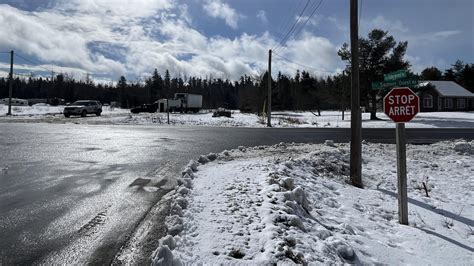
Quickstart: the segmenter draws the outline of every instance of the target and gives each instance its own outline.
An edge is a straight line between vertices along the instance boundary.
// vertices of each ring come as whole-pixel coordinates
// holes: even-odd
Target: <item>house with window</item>
[[[446,111],[474,111],[474,93],[472,93],[458,84],[452,81],[426,81],[419,84],[419,88],[418,94],[420,98],[420,112]]]

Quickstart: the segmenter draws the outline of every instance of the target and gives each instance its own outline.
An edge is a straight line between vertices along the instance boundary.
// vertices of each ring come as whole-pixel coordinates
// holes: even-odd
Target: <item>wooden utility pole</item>
[[[361,141],[361,120],[360,99],[359,76],[359,60],[358,27],[358,0],[350,0],[350,22],[351,54],[351,69],[352,73],[351,78],[351,135],[350,158],[350,176],[351,182],[354,186],[362,188],[361,167],[362,167],[361,152],[362,148]]]
[[[271,67],[272,50],[270,48],[269,53],[268,72],[268,95],[267,100],[267,126],[270,127],[271,127],[271,102],[272,86]]]
[[[399,223],[401,224],[408,225],[408,213],[407,190],[407,181],[406,158],[406,150],[405,127],[405,123],[396,123],[396,150],[397,156],[398,194],[399,216]]]
[[[7,115],[11,115],[11,107],[12,99],[13,81],[13,64],[14,56],[14,52],[13,50],[9,53],[11,53],[11,61],[9,77],[9,98],[8,111]]]

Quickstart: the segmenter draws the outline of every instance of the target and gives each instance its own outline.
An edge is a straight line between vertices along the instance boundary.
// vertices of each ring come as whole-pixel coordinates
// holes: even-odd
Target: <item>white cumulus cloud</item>
[[[226,24],[232,28],[236,29],[238,26],[238,22],[241,17],[242,19],[242,15],[239,15],[236,10],[229,6],[228,4],[224,3],[220,0],[206,0],[204,5],[203,7],[207,14],[212,17],[217,18],[223,19],[226,23]]]
[[[9,26],[0,31],[0,50],[13,50],[27,57],[36,59],[49,68],[78,75],[81,79],[85,73],[91,73],[95,80],[109,78],[116,81],[121,74],[132,80],[149,75],[156,68],[162,75],[167,68],[173,76],[180,75],[235,79],[245,74],[258,75],[266,71],[269,49],[277,44],[278,40],[267,32],[260,34],[248,34],[243,32],[233,37],[213,36],[206,36],[198,28],[194,27],[186,5],[164,0],[154,1],[142,0],[141,5],[129,5],[135,15],[130,15],[126,5],[119,7],[108,7],[107,3],[113,3],[119,0],[96,1],[62,0],[50,8],[33,11],[25,11],[6,5],[0,5],[0,24]],[[288,41],[280,51],[283,56],[311,67],[333,71],[337,69],[340,63],[335,47],[328,39],[305,32],[293,40]],[[296,68],[303,69],[303,67],[275,58],[273,70],[289,74],[294,73]],[[218,9],[229,15],[229,23],[236,26],[239,15],[223,2],[206,0],[208,4],[217,3]],[[26,69],[37,70],[34,66],[22,66]],[[314,74],[328,74],[321,72],[313,71]]]

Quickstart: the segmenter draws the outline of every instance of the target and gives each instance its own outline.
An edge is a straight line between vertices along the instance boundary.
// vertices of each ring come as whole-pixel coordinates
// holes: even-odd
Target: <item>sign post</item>
[[[384,98],[384,112],[392,120],[397,123],[396,128],[396,142],[397,164],[397,182],[398,194],[399,216],[399,223],[401,224],[408,225],[408,213],[407,190],[406,150],[405,122],[409,122],[419,111],[419,97],[410,89],[406,87],[392,89]]]
[[[408,213],[407,190],[407,182],[406,159],[406,148],[405,127],[405,123],[396,123],[396,143],[397,165],[397,179],[398,197],[399,219],[400,224],[408,225]]]
[[[13,80],[13,64],[14,56],[14,52],[13,50],[10,52],[11,56],[11,61],[9,77],[9,96],[8,107],[8,111],[7,115],[11,115],[12,114],[11,111],[12,98]]]
[[[170,111],[169,104],[169,100],[167,97],[166,101],[167,107],[167,123],[170,124],[170,120],[169,117],[170,113],[169,115]]]

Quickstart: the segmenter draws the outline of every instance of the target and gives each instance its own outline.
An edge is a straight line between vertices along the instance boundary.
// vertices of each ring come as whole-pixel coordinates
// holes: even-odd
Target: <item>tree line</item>
[[[240,79],[233,81],[226,79],[207,77],[171,77],[169,71],[165,70],[163,76],[156,68],[150,77],[141,82],[130,82],[123,76],[114,84],[95,84],[90,79],[78,80],[67,74],[59,74],[51,78],[22,78],[18,77],[14,79],[13,96],[17,98],[60,98],[70,102],[81,99],[92,99],[107,103],[116,102],[123,108],[136,106],[145,103],[151,103],[162,98],[172,98],[175,93],[193,93],[203,95],[203,108],[213,109],[222,107],[250,112],[263,112],[267,97],[267,72],[256,76],[243,75]],[[325,77],[316,77],[304,70],[297,70],[294,75],[289,75],[278,73],[272,81],[272,110],[304,110],[345,109],[349,107],[350,101],[350,64],[350,47],[345,43],[337,53],[347,64],[345,70],[338,74]],[[370,83],[383,80],[383,74],[400,69],[410,69],[410,64],[405,58],[408,42],[398,42],[386,31],[375,29],[370,32],[367,37],[359,39],[361,104],[371,110],[371,119],[376,119],[375,110],[386,90],[372,90]],[[474,64],[465,64],[459,60],[443,73],[435,67],[426,68],[418,75],[409,71],[409,75],[424,80],[452,80],[474,92]],[[8,98],[8,80],[0,77],[0,98]]]
[[[474,64],[465,63],[461,60],[457,60],[454,64],[450,65],[453,67],[447,69],[442,73],[438,68],[434,66],[426,68],[421,72],[420,78],[424,80],[430,80],[437,81],[439,80],[454,81],[460,85],[467,89],[474,94]]]
[[[186,81],[179,77],[171,78],[168,69],[163,77],[156,68],[152,75],[143,82],[129,82],[122,76],[115,85],[108,84],[94,83],[90,80],[77,80],[66,74],[59,74],[51,78],[15,78],[13,85],[13,97],[26,99],[37,98],[60,98],[70,102],[81,99],[93,99],[106,103],[117,102],[120,106],[125,108],[139,105],[145,103],[151,103],[162,98],[172,98],[174,94],[183,92],[203,95],[203,107],[213,109],[221,107],[251,112],[261,112],[266,104],[267,94],[267,79],[268,73],[258,76],[250,76],[246,75],[235,81],[217,78],[189,77]],[[342,104],[347,105],[349,97],[345,89],[349,84],[348,76],[341,74],[324,78],[317,78],[312,76],[306,71],[297,71],[293,77],[278,72],[277,78],[272,81],[272,105],[274,110],[302,110],[325,109],[339,109]],[[0,98],[8,98],[8,79],[0,77]]]

